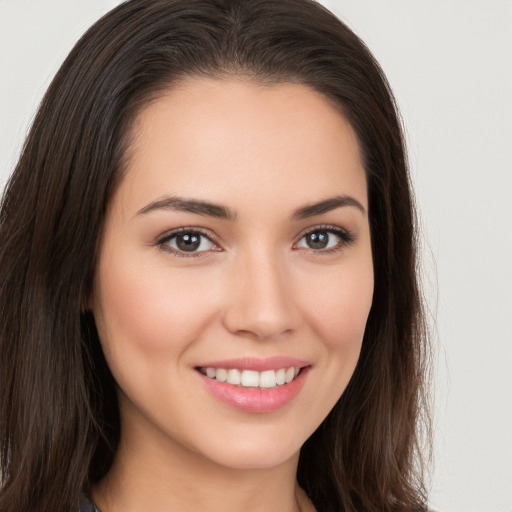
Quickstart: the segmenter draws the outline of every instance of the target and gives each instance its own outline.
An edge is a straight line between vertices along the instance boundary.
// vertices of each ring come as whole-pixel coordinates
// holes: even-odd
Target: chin
[[[210,446],[208,450],[200,450],[201,455],[216,464],[227,468],[241,470],[264,470],[278,467],[283,465],[298,457],[302,443],[298,440],[287,439],[282,436],[277,436],[269,438],[262,435],[253,435],[236,440],[233,436],[223,442],[216,441],[215,446]]]
[[[298,458],[300,450],[300,446],[298,450],[289,452],[282,451],[277,453],[269,448],[265,450],[261,449],[257,451],[253,449],[239,449],[229,450],[230,454],[224,454],[216,456],[214,462],[227,468],[239,470],[266,470],[279,467],[287,463],[291,460]]]

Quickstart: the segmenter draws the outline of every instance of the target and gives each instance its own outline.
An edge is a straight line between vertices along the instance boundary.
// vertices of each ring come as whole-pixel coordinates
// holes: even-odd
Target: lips
[[[225,404],[233,408],[247,412],[271,412],[286,406],[299,392],[311,367],[310,362],[293,358],[279,356],[265,359],[246,358],[211,362],[195,367],[204,384],[211,393]]]

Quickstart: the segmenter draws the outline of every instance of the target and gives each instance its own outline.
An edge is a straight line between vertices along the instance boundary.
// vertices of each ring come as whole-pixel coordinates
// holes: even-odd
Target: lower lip
[[[294,380],[289,383],[271,388],[256,388],[237,386],[215,380],[208,377],[198,372],[204,383],[212,394],[226,404],[236,409],[247,412],[258,413],[266,413],[275,411],[283,407],[290,402],[300,392],[310,368],[305,366]]]

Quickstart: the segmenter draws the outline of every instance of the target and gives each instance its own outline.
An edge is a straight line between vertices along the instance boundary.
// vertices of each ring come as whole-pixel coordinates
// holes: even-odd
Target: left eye
[[[331,230],[322,229],[309,232],[300,239],[295,247],[317,250],[333,249],[343,243],[343,238],[342,233],[338,233]]]
[[[161,245],[166,246],[172,250],[179,253],[195,253],[207,251],[213,248],[214,244],[207,236],[199,232],[191,231],[186,231],[173,234],[161,242]]]

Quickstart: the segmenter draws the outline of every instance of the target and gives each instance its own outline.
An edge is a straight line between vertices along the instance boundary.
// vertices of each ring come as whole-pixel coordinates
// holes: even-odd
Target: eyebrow
[[[361,213],[366,214],[366,210],[360,202],[351,196],[343,195],[332,197],[310,205],[307,205],[297,210],[292,216],[292,220],[301,220],[318,215],[329,212],[338,208],[345,207],[354,207],[361,211]]]
[[[138,211],[138,214],[145,214],[160,209],[187,212],[228,220],[233,220],[236,218],[236,214],[227,207],[205,201],[194,199],[190,199],[173,196],[174,197],[166,197],[152,202]]]
[[[235,212],[225,206],[201,200],[173,196],[159,199],[145,206],[136,213],[139,215],[146,214],[153,211],[162,209],[185,212],[227,220],[235,220],[237,216]],[[305,206],[295,211],[291,218],[294,221],[301,220],[328,212],[343,207],[355,207],[366,215],[366,210],[360,202],[351,196],[341,195],[326,199],[316,203]]]

